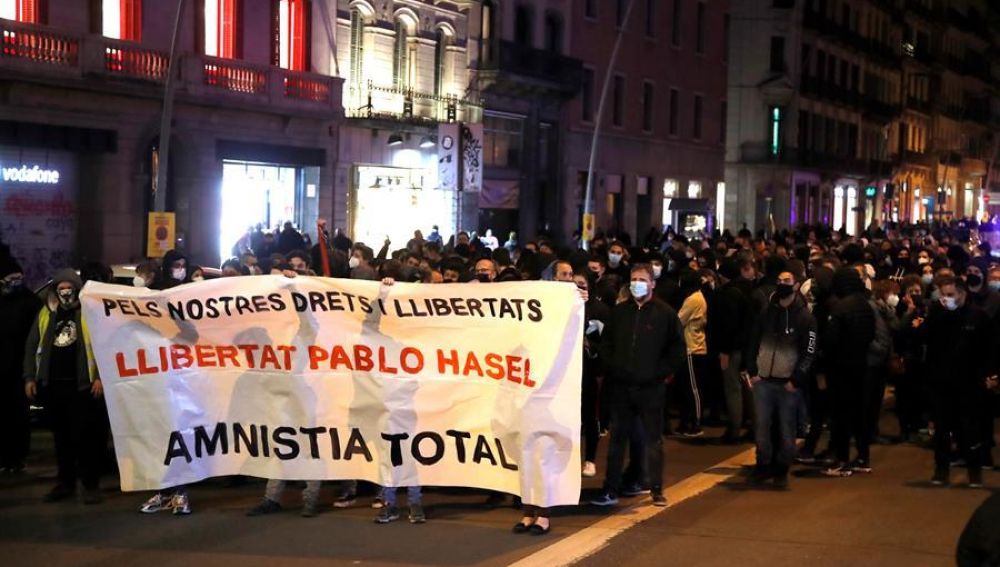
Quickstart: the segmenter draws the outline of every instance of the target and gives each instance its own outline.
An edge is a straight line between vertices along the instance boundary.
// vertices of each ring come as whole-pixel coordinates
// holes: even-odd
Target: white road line
[[[570,565],[596,553],[608,545],[613,538],[628,529],[684,501],[694,497],[733,477],[742,466],[753,464],[755,450],[751,448],[717,464],[707,470],[684,479],[666,489],[668,507],[655,507],[647,500],[643,503],[623,508],[618,512],[543,549],[510,565],[510,567],[560,567]],[[708,472],[714,469],[735,469],[735,471],[723,474]]]

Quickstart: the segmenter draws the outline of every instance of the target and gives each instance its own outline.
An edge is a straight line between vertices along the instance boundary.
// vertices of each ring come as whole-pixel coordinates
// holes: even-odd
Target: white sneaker
[[[139,512],[146,514],[153,514],[170,508],[170,500],[163,497],[160,493],[157,493],[140,506]]]
[[[595,463],[588,461],[586,461],[583,466],[582,471],[582,476],[586,478],[592,478],[596,476],[597,472]]]

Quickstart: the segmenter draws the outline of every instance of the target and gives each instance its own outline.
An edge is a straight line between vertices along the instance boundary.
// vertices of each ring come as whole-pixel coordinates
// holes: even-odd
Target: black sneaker
[[[426,522],[426,516],[423,509],[422,505],[418,503],[414,503],[409,505],[409,522],[412,524],[422,524]]]
[[[590,504],[603,507],[616,506],[619,502],[617,497],[614,493],[606,492],[597,498],[590,501]]]
[[[652,504],[657,507],[667,507],[667,500],[665,496],[660,492],[654,492],[652,495]]]
[[[281,504],[265,497],[257,506],[248,511],[246,515],[251,517],[265,515],[280,512],[282,508]]]
[[[689,438],[698,438],[704,436],[704,431],[699,427],[695,427],[693,428],[689,428],[679,432],[682,437]]]
[[[866,460],[861,459],[857,459],[849,465],[851,472],[857,474],[871,474],[873,470],[870,463]]]
[[[968,473],[968,480],[969,478],[968,486],[971,488],[983,488],[982,470],[978,468],[969,468]]]
[[[802,451],[794,459],[795,464],[807,465],[815,465],[818,461],[815,455]]]
[[[301,512],[301,516],[305,518],[312,518],[318,516],[319,512],[319,506],[318,502],[314,501],[308,501],[303,503],[303,507]]]
[[[784,470],[775,474],[773,478],[773,484],[775,488],[782,489],[788,489],[788,471]]]
[[[66,486],[60,484],[56,486],[43,497],[43,501],[47,503],[52,503],[62,501],[71,498],[75,495],[75,488]]]
[[[332,504],[334,508],[347,508],[353,506],[356,502],[356,495],[352,493],[343,493],[334,498],[333,504]]]
[[[642,486],[638,484],[632,484],[624,487],[621,491],[621,496],[632,497],[650,493],[650,489]]]
[[[950,472],[948,467],[936,467],[934,474],[931,480],[931,484],[935,486],[944,486],[950,484]]]
[[[397,508],[394,506],[390,506],[386,505],[381,508],[374,521],[379,524],[387,524],[399,519],[400,515]]]
[[[748,482],[752,485],[760,485],[772,478],[773,474],[769,465],[756,465],[748,478]]]

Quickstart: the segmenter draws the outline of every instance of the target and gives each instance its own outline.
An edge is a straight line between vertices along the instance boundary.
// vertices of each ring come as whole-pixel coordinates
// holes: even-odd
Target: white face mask
[[[143,288],[147,287],[146,284],[145,278],[137,275],[133,279],[133,286],[139,288]]]
[[[644,298],[648,293],[649,289],[647,283],[643,281],[634,281],[630,283],[630,291],[633,296],[637,299]]]
[[[922,257],[918,257],[918,264],[920,265],[924,265],[930,263],[930,259],[926,257],[920,256]]]
[[[941,303],[947,310],[952,311],[957,310],[958,306],[956,298],[952,297],[941,297],[940,300]]]
[[[661,275],[663,270],[663,265],[654,264],[653,263],[652,268],[654,279],[659,279]]]
[[[76,291],[72,289],[57,290],[57,295],[59,300],[62,305],[71,305],[75,300]]]
[[[353,269],[357,268],[360,264],[360,259],[356,256],[352,256],[349,260],[349,266],[352,270]]]
[[[183,281],[186,276],[186,268],[176,268],[171,271],[172,278],[179,281]]]
[[[608,262],[611,267],[617,267],[623,259],[623,255],[619,254],[609,253],[608,258]]]
[[[894,294],[890,294],[886,299],[886,303],[890,308],[894,309],[899,305],[900,299],[898,295]]]
[[[931,274],[922,274],[921,279],[922,283],[926,285],[930,285],[933,281],[934,276]]]

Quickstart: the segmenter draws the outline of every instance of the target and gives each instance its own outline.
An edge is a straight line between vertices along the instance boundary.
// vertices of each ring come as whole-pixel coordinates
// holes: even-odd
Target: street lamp
[[[171,130],[172,123],[173,97],[175,84],[174,77],[176,75],[177,53],[182,16],[186,0],[178,0],[167,71],[162,115],[160,129],[160,138],[158,147],[157,172],[154,199],[154,211],[164,211],[166,207],[166,196]]]

